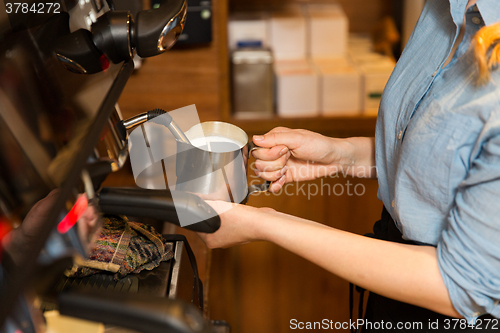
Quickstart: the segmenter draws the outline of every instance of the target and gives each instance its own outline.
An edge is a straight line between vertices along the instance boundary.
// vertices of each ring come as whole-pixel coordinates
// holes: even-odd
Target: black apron
[[[384,297],[374,293],[370,292],[368,300],[363,324],[360,328],[362,333],[385,332],[453,332],[457,331],[462,332],[476,332],[479,330],[482,332],[500,332],[500,320],[489,315],[485,315],[478,318],[475,327],[469,326],[464,318],[459,319],[440,314],[433,311]],[[374,238],[406,244],[421,245],[411,241],[404,240],[401,233],[388,212],[384,207],[380,221],[376,222],[373,228],[374,233],[366,235]],[[360,302],[360,313],[362,317],[362,296]],[[363,295],[363,291],[357,288]]]

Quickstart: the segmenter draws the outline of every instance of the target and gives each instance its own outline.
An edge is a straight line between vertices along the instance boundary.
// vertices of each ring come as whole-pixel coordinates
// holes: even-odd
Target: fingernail
[[[253,138],[253,140],[258,141],[262,141],[264,140],[264,136],[256,135],[254,135]]]
[[[287,148],[289,147],[287,147],[283,148],[280,152],[280,156],[281,156],[287,153],[289,149]]]
[[[284,183],[286,178],[286,177],[284,174],[278,181],[278,183]]]
[[[286,166],[282,168],[281,171],[281,175],[285,175],[288,169],[288,166]]]

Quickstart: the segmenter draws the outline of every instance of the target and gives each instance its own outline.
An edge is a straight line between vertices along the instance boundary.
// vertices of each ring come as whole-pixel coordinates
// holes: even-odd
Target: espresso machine
[[[214,232],[220,227],[220,220],[211,207],[198,197],[187,193],[183,194],[183,205],[174,206],[169,189],[156,191],[139,189],[102,188],[101,183],[109,173],[119,170],[127,159],[127,134],[118,126],[123,123],[115,105],[134,67],[133,58],[136,54],[143,58],[154,56],[168,50],[182,33],[188,5],[185,0],[164,0],[153,10],[139,10],[124,0],[61,0],[49,3],[31,0],[20,4],[3,0],[0,5],[0,231],[11,225],[21,230],[20,237],[1,237],[0,268],[0,332],[39,332],[31,310],[33,300],[39,300],[38,291],[51,295],[61,314],[123,327],[140,332],[212,332],[211,324],[202,316],[202,287],[197,274],[196,264],[188,244],[179,247],[179,253],[187,250],[190,259],[193,296],[191,302],[152,295],[117,292],[106,282],[106,290],[66,288],[53,291],[53,283],[72,262],[75,255],[84,256],[90,245],[90,234],[83,234],[75,220],[61,232],[61,222],[67,223],[82,193],[101,213],[128,214],[179,224],[178,213],[195,216],[199,222],[185,227],[194,231]],[[183,239],[174,237],[171,241],[185,243]],[[26,226],[27,217],[34,221]]]

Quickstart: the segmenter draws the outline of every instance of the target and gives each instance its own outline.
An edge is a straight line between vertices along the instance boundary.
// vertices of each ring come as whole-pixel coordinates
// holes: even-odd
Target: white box
[[[317,60],[313,63],[317,66],[321,76],[320,95],[320,109],[323,115],[328,116],[335,116],[358,115],[362,113],[363,109],[362,99],[363,95],[362,76],[359,70],[357,69],[344,58],[339,59]]]
[[[284,117],[304,117],[317,116],[320,114],[319,103],[319,76],[315,68],[307,60],[297,60],[293,61],[280,61],[275,63],[276,87],[276,107],[278,115]]]
[[[270,38],[270,44],[276,60],[305,59],[307,55],[306,40],[306,20],[299,9],[294,7],[284,11],[272,13],[269,26]]]
[[[383,59],[359,62],[357,66],[361,71],[363,75],[363,107],[365,115],[377,115],[381,97],[386,84],[395,66],[395,62],[388,57],[383,56]]]
[[[353,57],[357,54],[364,53],[369,53],[373,52],[373,43],[369,34],[359,33],[350,33],[348,37],[348,54]]]
[[[367,65],[373,64],[386,63],[389,61],[392,65],[392,60],[386,56],[375,52],[363,52],[359,51],[351,54],[350,55],[350,60],[355,64],[360,65],[369,64]]]
[[[269,13],[261,12],[250,13],[246,12],[244,13],[235,13],[230,16],[228,23],[228,41],[229,49],[233,50],[237,48],[239,43],[254,42],[260,42],[262,47],[269,47]]]
[[[352,62],[349,58],[345,57],[338,57],[334,58],[318,58],[313,60],[313,65],[324,67],[339,67],[352,66]]]
[[[347,17],[343,11],[341,5],[307,5],[304,12],[307,18],[309,47],[308,48],[310,57],[315,58],[324,58],[329,57],[333,58],[346,56],[347,51],[349,22]]]

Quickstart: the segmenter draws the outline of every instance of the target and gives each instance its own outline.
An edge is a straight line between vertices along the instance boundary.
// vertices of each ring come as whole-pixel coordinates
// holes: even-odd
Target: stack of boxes
[[[311,64],[307,56],[308,44],[307,21],[300,7],[291,7],[285,11],[273,13],[270,18],[270,41],[275,59],[275,64],[274,69],[276,84],[276,110],[277,114],[283,117],[297,117],[316,116],[320,114],[318,97],[319,83],[319,74]]]
[[[244,46],[249,43],[252,44],[257,44],[265,48],[270,46],[268,34],[269,36],[269,14],[265,12],[245,12],[243,13],[235,13],[230,16],[228,23],[228,37],[229,49],[233,51]]]
[[[340,5],[308,5],[303,8],[304,14],[308,21],[309,51],[311,58],[315,59],[334,58],[343,56],[347,53],[348,33],[348,20]]]
[[[361,80],[359,71],[354,68],[347,59],[348,33],[348,20],[340,5],[310,5],[305,7],[305,15],[308,19],[309,51],[310,58],[315,67],[320,74],[321,82],[320,89],[318,93],[319,107],[321,114],[329,116],[357,114],[361,109],[359,94],[361,87]]]
[[[317,59],[313,62],[321,74],[321,86],[319,94],[320,108],[323,115],[328,116],[338,116],[355,115],[360,114],[363,107],[361,95],[363,84],[362,76],[359,70],[350,63],[345,57],[342,58]]]
[[[285,60],[276,60],[274,68],[276,87],[276,110],[278,115],[284,117],[306,117],[317,116],[320,114],[319,101],[318,97],[320,82],[319,74],[307,59],[297,59]]]
[[[362,78],[361,97],[361,102],[363,114],[368,115],[377,115],[381,96],[385,86],[395,65],[394,59],[385,56],[372,51],[372,43],[369,36],[352,34],[349,37],[348,56],[349,59],[360,72]]]
[[[229,33],[230,47],[233,48],[244,39],[248,42],[259,39],[261,44],[271,49],[274,59],[275,95],[276,113],[282,117],[338,116],[367,114],[372,115],[377,113],[381,94],[395,64],[392,59],[375,53],[371,50],[371,43],[368,37],[361,35],[348,35],[348,20],[340,5],[310,5],[291,7],[278,12],[262,14],[252,24],[244,23],[236,16],[229,22]],[[250,38],[247,34],[253,34]]]

